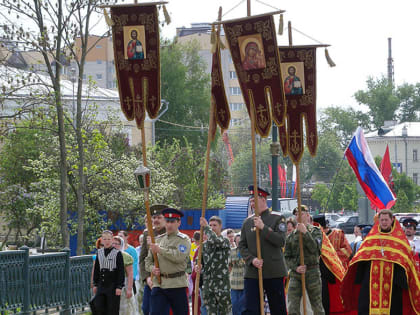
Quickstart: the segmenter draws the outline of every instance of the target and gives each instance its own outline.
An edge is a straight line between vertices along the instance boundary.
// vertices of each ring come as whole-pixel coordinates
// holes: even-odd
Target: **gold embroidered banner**
[[[281,60],[282,78],[282,82],[287,102],[287,132],[285,127],[279,128],[279,136],[282,147],[284,156],[288,154],[294,163],[299,162],[302,157],[304,150],[304,146],[303,119],[306,123],[306,141],[308,149],[311,155],[315,157],[318,142],[316,118],[316,46],[295,46],[291,47],[279,47],[279,51]],[[287,140],[281,141],[285,136],[286,135]]]
[[[160,99],[160,66],[159,55],[160,51],[159,30],[158,11],[155,3],[111,6],[111,18],[113,22],[112,32],[113,36],[114,55],[120,100],[122,110],[128,120],[136,119],[137,128],[142,128],[144,122],[146,109],[150,118],[155,118],[159,112],[161,100]]]
[[[213,54],[212,63],[212,70],[211,74],[212,82],[212,86],[211,90],[212,94],[212,100],[215,105],[215,119],[216,123],[220,126],[222,135],[229,127],[231,116],[229,106],[225,92],[222,70],[221,66],[220,49],[220,25],[216,32],[216,48]],[[215,134],[213,134],[212,137],[214,139]]]
[[[231,54],[248,112],[250,115],[250,109],[254,107],[255,119],[255,128],[257,133],[263,137],[268,137],[273,119],[278,126],[283,125],[286,111],[286,103],[283,88],[280,64],[279,52],[277,48],[277,44],[275,28],[272,14],[264,15],[223,22],[224,28],[229,45]]]

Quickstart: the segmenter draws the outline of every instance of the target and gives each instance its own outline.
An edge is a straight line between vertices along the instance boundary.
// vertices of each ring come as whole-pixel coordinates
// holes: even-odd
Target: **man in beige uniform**
[[[188,314],[189,305],[186,290],[188,286],[187,274],[185,272],[190,251],[191,243],[189,237],[178,230],[181,223],[182,212],[176,209],[170,208],[162,210],[166,223],[166,233],[156,238],[156,243],[151,243],[150,237],[147,239],[150,244],[150,250],[146,260],[146,270],[153,274],[153,286],[151,294],[151,315],[162,315],[169,305],[172,310],[174,315],[183,315]],[[157,254],[160,268],[154,267],[153,253]],[[160,276],[161,282],[157,281]]]

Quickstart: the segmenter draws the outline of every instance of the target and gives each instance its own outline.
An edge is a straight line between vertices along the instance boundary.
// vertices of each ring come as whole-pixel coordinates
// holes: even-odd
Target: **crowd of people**
[[[104,231],[97,243],[98,250],[94,260],[92,278],[93,297],[91,303],[92,314],[122,315],[170,315],[192,314],[195,308],[199,314],[220,315],[260,315],[261,301],[266,314],[303,314],[302,303],[304,298],[314,315],[332,314],[420,314],[420,240],[415,237],[417,221],[409,218],[401,226],[389,209],[378,212],[373,225],[359,225],[354,228],[355,239],[350,244],[342,230],[330,228],[324,215],[311,216],[307,207],[303,205],[293,211],[294,217],[287,218],[272,213],[267,205],[268,191],[256,187],[258,198],[254,199],[254,187],[250,186],[250,205],[252,210],[259,209],[259,216],[251,215],[244,221],[240,232],[235,233],[232,229],[222,230],[223,223],[220,217],[199,218],[202,232],[202,258],[197,257],[200,250],[200,232],[196,231],[191,239],[179,231],[183,212],[165,205],[155,205],[151,207],[153,231],[155,236],[154,243],[146,229],[139,239],[140,244],[136,249],[128,244],[128,232],[120,231],[116,237],[111,231]],[[259,275],[262,276],[263,299],[260,299]],[[259,248],[261,255],[257,255],[257,229],[259,233]],[[199,287],[195,288],[197,276]]]

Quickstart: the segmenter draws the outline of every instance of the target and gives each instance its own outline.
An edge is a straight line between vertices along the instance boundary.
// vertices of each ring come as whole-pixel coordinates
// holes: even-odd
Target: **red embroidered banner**
[[[255,118],[255,128],[257,133],[263,137],[268,137],[273,119],[278,126],[283,125],[286,111],[286,103],[284,94],[282,81],[279,52],[277,48],[277,44],[275,28],[272,14],[267,14],[261,16],[251,17],[230,21],[223,22],[224,28],[229,45],[231,54],[243,95],[249,114],[251,108],[254,108]]]
[[[158,13],[156,4],[147,3],[141,4],[111,6],[111,17],[114,24],[112,28],[114,52],[114,55],[120,100],[122,110],[128,120],[136,119],[137,128],[142,128],[145,117],[145,109],[150,118],[155,118],[159,112],[161,100],[160,99],[160,64],[159,57],[160,49]]]
[[[229,127],[231,117],[229,106],[225,92],[221,63],[220,54],[220,25],[216,32],[216,48],[213,54],[211,78],[212,78],[212,86],[211,90],[212,94],[212,99],[214,103],[215,107],[215,117],[216,123],[220,126],[222,135]],[[214,140],[214,133],[212,137]]]
[[[289,155],[294,163],[298,163],[302,157],[304,150],[304,146],[303,119],[306,123],[306,141],[308,149],[311,155],[315,156],[318,142],[316,118],[316,46],[295,46],[291,47],[279,47],[279,51],[281,60],[282,78],[282,84],[287,102],[287,127],[279,127],[279,133],[280,143],[283,151],[283,155]]]

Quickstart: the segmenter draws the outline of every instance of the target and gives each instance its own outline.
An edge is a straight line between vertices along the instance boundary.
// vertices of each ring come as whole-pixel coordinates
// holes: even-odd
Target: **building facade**
[[[389,147],[390,159],[394,167],[400,172],[404,172],[412,179],[415,184],[420,185],[420,155],[420,122],[408,122],[397,124],[393,122],[385,122],[384,126],[378,130],[372,132],[365,135],[367,141],[373,157],[379,156],[382,158],[385,152],[387,146]]]

